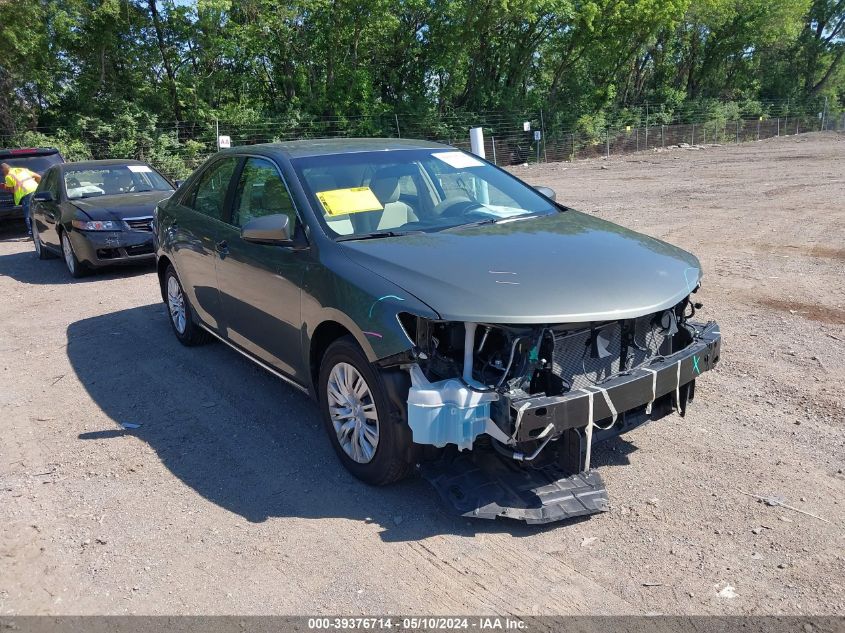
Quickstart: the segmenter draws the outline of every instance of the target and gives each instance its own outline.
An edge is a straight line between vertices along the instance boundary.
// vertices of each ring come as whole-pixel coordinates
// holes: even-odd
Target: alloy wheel
[[[62,249],[66,265],[71,275],[75,275],[77,263],[72,247],[66,232],[63,232],[61,240],[62,244]]]
[[[39,233],[36,225],[33,221],[32,226],[32,237],[34,245],[35,252],[38,257],[41,258],[42,246]]]
[[[167,284],[167,301],[171,319],[175,328],[179,334],[184,334],[187,323],[186,316],[185,299],[180,285],[176,277],[171,275],[168,279]]]
[[[379,422],[375,402],[369,387],[363,377],[353,365],[341,361],[333,367],[329,375],[326,391],[329,411],[339,444],[347,455],[356,462],[363,464],[369,463],[375,455],[379,440]]]

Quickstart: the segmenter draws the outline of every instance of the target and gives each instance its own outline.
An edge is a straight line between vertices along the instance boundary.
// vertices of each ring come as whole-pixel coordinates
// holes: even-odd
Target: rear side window
[[[224,220],[225,208],[225,202],[228,189],[237,161],[235,157],[220,159],[209,167],[200,177],[193,191],[189,192],[185,199],[185,204],[201,214],[220,220]]]
[[[281,179],[275,165],[268,160],[255,158],[248,158],[245,163],[235,195],[232,218],[232,224],[239,227],[245,226],[250,220],[260,217],[278,214],[284,214],[289,217],[290,227],[294,226],[296,218],[296,212],[290,196],[284,183]]]

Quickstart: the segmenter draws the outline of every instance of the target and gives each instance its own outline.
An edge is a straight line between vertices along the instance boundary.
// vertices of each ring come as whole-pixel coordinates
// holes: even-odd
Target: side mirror
[[[51,191],[42,191],[34,194],[33,199],[35,201],[41,201],[50,202],[54,201],[54,197]]]
[[[183,183],[184,185],[185,180],[174,180],[174,185],[175,189],[177,189],[182,186]]]
[[[274,214],[253,219],[244,226],[241,231],[241,237],[246,241],[267,244],[291,244],[290,223],[289,217],[285,214]]]
[[[542,186],[535,186],[534,189],[539,193],[552,200],[552,201],[556,201],[556,192],[552,189],[548,187]]]

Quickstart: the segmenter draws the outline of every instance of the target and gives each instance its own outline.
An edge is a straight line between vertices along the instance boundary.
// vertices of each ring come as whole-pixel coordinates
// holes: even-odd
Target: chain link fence
[[[484,130],[486,159],[503,166],[600,158],[640,152],[659,152],[674,147],[751,142],[781,136],[821,131],[845,131],[845,109],[826,107],[822,110],[785,101],[754,104],[744,107],[731,103],[671,109],[665,106],[644,104],[614,115],[615,125],[605,125],[600,117],[581,117],[577,130],[555,123],[561,118],[550,112],[480,113],[460,113],[420,116],[393,114],[353,117],[293,117],[281,120],[235,122],[219,121],[183,122],[135,128],[116,124],[85,124],[76,129],[38,128],[13,136],[0,137],[0,147],[55,144],[66,151],[67,158],[135,158],[148,161],[170,177],[182,178],[216,151],[218,136],[228,136],[233,146],[303,139],[346,137],[377,137],[410,138],[438,141],[469,151],[469,128],[480,127]]]

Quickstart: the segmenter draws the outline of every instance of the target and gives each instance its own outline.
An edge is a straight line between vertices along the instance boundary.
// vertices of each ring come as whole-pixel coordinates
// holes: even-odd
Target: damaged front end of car
[[[445,448],[436,459],[422,463],[422,474],[433,483],[439,493],[463,515],[487,518],[506,516],[536,524],[605,511],[608,497],[598,473],[591,468],[593,445],[676,411],[683,416],[694,397],[696,378],[719,362],[721,338],[718,324],[697,322],[694,318],[698,304],[689,296],[670,308],[634,318],[607,321],[525,325],[439,321],[400,312],[398,319],[415,346],[401,364],[412,380],[408,398],[408,422],[416,444]]]

